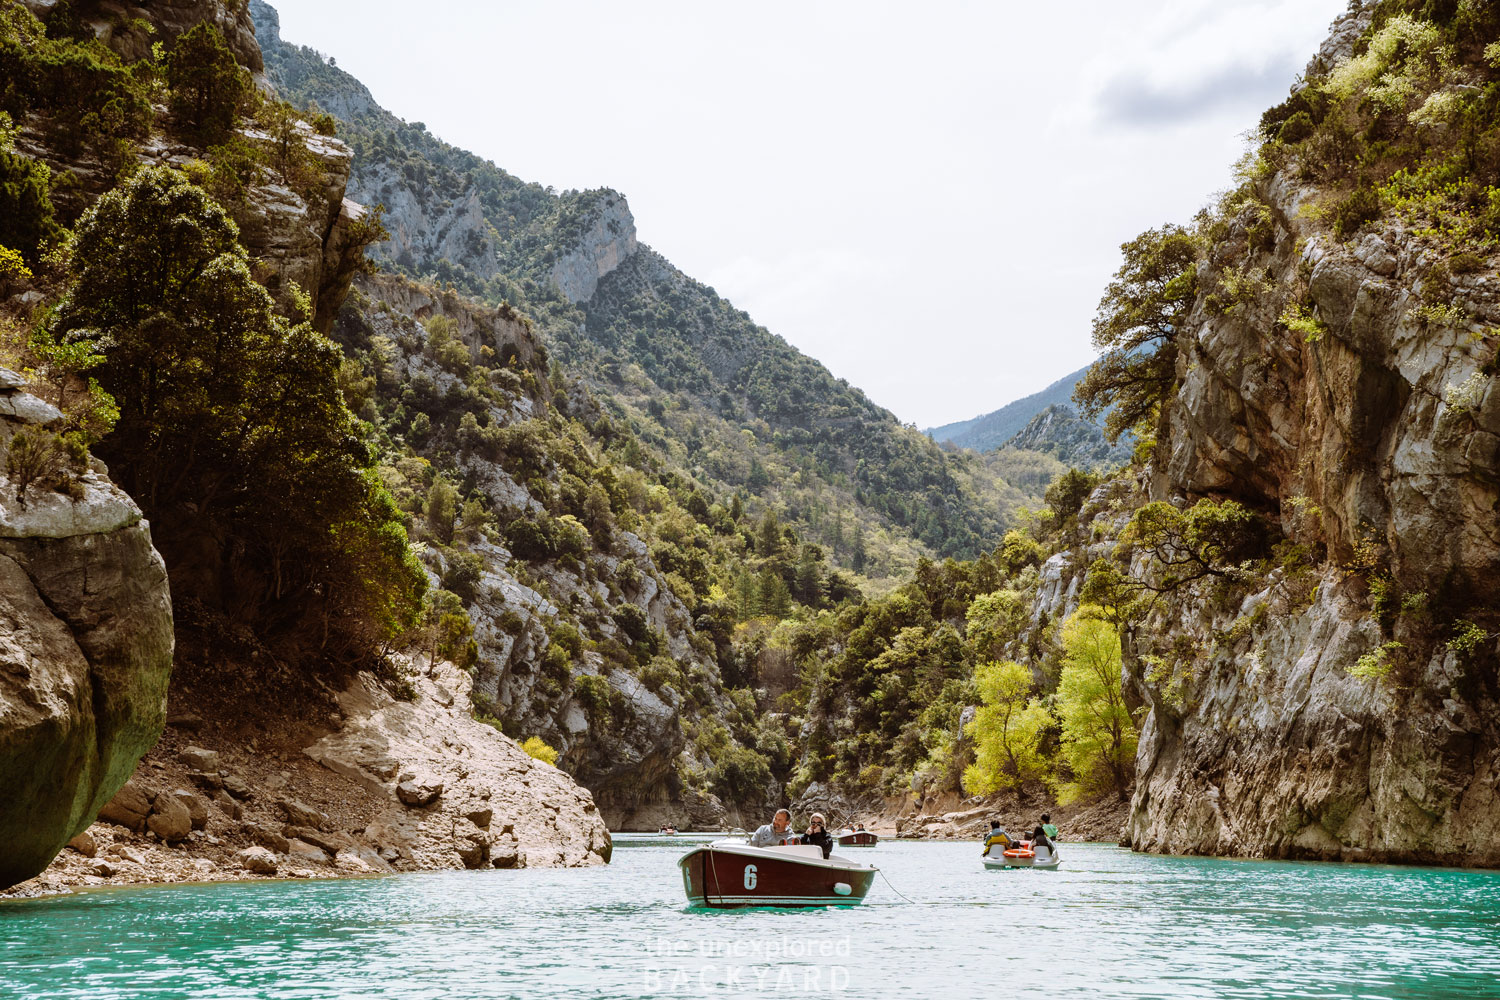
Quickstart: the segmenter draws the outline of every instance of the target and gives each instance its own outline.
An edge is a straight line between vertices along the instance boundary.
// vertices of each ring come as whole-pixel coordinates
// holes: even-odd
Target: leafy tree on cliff
[[[1064,802],[1112,791],[1123,801],[1131,779],[1138,736],[1124,700],[1121,684],[1121,644],[1117,630],[1109,623],[1080,611],[1066,621],[1062,632],[1065,655],[1058,695],[1058,705],[1062,723],[1062,752],[1072,772],[1074,780],[1061,788],[1059,798]]]
[[[211,23],[205,21],[179,36],[168,55],[166,76],[171,96],[171,107],[184,131],[196,133],[206,140],[219,140],[232,129],[241,106],[255,91],[248,72],[239,65],[220,31]]]
[[[1174,224],[1147,231],[1121,247],[1125,260],[1101,301],[1093,329],[1093,345],[1104,353],[1075,388],[1074,399],[1091,420],[1108,411],[1104,426],[1111,444],[1125,431],[1149,419],[1171,391],[1175,382],[1176,348],[1172,338],[1191,307],[1195,294],[1196,264],[1201,251],[1200,241],[1192,232]]]
[[[1040,751],[1041,736],[1052,722],[1052,716],[1041,703],[1031,698],[1033,684],[1030,669],[1016,662],[988,662],[979,665],[975,677],[982,703],[966,729],[975,741],[975,761],[963,774],[963,787],[970,795],[983,795],[1018,786],[1029,780],[1042,780],[1049,769]]]
[[[356,655],[415,626],[426,579],[408,551],[398,512],[369,468],[369,458],[338,387],[342,352],[305,323],[294,325],[273,313],[271,295],[251,277],[247,255],[225,210],[177,171],[154,166],[100,199],[78,224],[71,293],[61,309],[55,335],[92,348],[101,358],[94,374],[119,403],[119,421],[96,449],[149,517],[176,583],[188,582],[206,603],[218,592],[225,610],[238,610],[300,636],[327,652]]]

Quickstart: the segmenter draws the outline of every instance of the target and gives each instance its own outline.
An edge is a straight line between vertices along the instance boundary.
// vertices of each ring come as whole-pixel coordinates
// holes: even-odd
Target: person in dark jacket
[[[800,843],[820,846],[825,859],[830,856],[835,841],[826,829],[826,823],[822,814],[814,813],[809,820],[807,830],[801,835]]]
[[[1031,836],[1032,850],[1035,851],[1039,846],[1045,847],[1050,851],[1055,853],[1056,847],[1054,843],[1049,839],[1042,825],[1038,825],[1033,831]]]

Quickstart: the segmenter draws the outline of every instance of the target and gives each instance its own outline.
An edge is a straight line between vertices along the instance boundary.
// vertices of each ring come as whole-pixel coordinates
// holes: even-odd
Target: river
[[[1378,866],[1237,861],[1140,855],[1109,845],[1064,844],[1060,871],[983,871],[977,844],[894,842],[850,853],[885,872],[862,907],[808,911],[708,911],[687,909],[675,863],[688,838],[620,837],[611,866],[593,869],[450,872],[338,881],[282,881],[91,890],[64,897],[0,903],[0,997],[183,1000],[382,998],[649,997],[840,995],[863,998],[1220,998],[1500,998],[1500,873]]]

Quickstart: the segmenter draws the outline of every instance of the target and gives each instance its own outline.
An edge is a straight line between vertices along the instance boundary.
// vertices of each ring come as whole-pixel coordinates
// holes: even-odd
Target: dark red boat
[[[719,841],[693,849],[679,860],[686,894],[693,905],[721,908],[752,906],[796,907],[859,904],[870,889],[877,869],[834,855],[824,859],[820,848],[811,844],[757,848],[735,841]]]
[[[874,847],[878,842],[878,836],[870,831],[845,829],[839,832],[836,836],[837,843],[841,846]]]

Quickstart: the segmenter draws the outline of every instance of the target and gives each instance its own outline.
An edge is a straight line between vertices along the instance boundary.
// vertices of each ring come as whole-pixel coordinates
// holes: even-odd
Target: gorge
[[[1,417],[6,628],[0,773],[13,776],[0,881],[32,893],[113,881],[597,865],[612,857],[610,830],[749,827],[782,801],[918,837],[971,836],[993,814],[1018,825],[1051,808],[1074,833],[1157,853],[1500,867],[1500,394],[1495,391],[1500,18],[1473,4],[1351,4],[1284,104],[1267,112],[1232,190],[1199,215],[1132,240],[1095,325],[1102,360],[1076,380],[1075,410],[1050,398],[981,452],[940,445],[876,404],[643,243],[624,195],[529,184],[395,116],[329,58],[281,39],[277,12],[263,1],[117,4],[2,0],[6,199]],[[148,310],[140,284],[104,264],[120,247],[175,246],[223,283],[174,282]],[[159,384],[172,405],[153,412],[125,344],[215,378]],[[243,368],[193,354],[205,330],[243,331]],[[209,137],[182,102],[224,87],[227,125]],[[195,205],[196,227],[161,222],[152,205]],[[1108,740],[1078,719],[1108,704]],[[1082,683],[1093,654],[1110,661],[1096,690]],[[218,467],[188,488],[162,468],[198,469]],[[108,96],[84,116],[70,87]],[[59,66],[92,73],[81,89]]]

